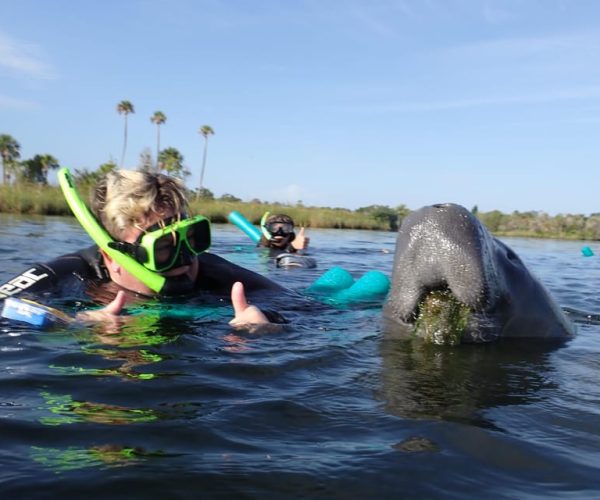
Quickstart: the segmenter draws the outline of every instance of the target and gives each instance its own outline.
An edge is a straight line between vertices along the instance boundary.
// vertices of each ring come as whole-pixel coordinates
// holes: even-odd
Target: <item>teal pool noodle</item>
[[[228,216],[229,221],[235,225],[247,235],[254,243],[258,243],[261,238],[261,231],[255,226],[250,223],[243,215],[236,211],[232,211]]]
[[[330,294],[351,287],[354,283],[354,278],[348,271],[341,267],[336,266],[331,268],[318,278],[308,289],[309,292],[317,293]]]
[[[390,280],[383,272],[373,270],[366,273],[351,286],[338,292],[335,296],[335,299],[340,302],[352,302],[384,299],[390,288]]]

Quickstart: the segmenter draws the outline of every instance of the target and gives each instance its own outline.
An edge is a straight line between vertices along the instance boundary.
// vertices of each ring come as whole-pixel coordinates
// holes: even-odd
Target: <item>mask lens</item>
[[[186,239],[189,247],[196,255],[205,251],[210,247],[211,240],[209,224],[207,220],[200,220],[187,228],[186,235]]]
[[[135,245],[139,251],[151,252],[153,259],[153,264],[147,264],[148,258],[143,262],[137,257],[138,262],[143,263],[149,269],[156,272],[164,272],[172,268],[190,264],[192,257],[206,251],[210,246],[211,241],[210,234],[210,225],[207,219],[198,216],[192,219],[183,218],[170,224],[172,219],[166,219],[167,227],[157,224],[147,229],[145,233],[141,235]]]
[[[289,223],[274,222],[268,225],[267,230],[273,235],[280,235],[284,236],[293,232],[293,225]]]
[[[170,267],[178,254],[179,246],[179,234],[175,232],[166,234],[155,241],[153,251],[154,249],[154,261],[157,271],[165,270]]]

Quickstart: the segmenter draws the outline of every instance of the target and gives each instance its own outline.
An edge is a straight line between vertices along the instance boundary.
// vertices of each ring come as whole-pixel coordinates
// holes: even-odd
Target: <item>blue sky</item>
[[[120,100],[131,100],[136,110],[129,118],[126,168],[135,168],[144,149],[156,150],[156,130],[149,117],[158,109],[168,117],[161,129],[161,147],[177,147],[192,175],[186,180],[190,187],[198,186],[203,144],[198,128],[207,123],[216,133],[210,139],[204,184],[218,197],[226,192],[242,198],[354,209],[373,204],[417,208],[427,204],[450,201],[485,211],[541,210],[550,214],[600,212],[600,2],[579,0],[257,0],[0,0],[0,132],[12,135],[21,145],[22,159],[45,153],[54,155],[64,167],[93,169],[111,159],[119,162],[123,143],[123,118],[115,109]]]

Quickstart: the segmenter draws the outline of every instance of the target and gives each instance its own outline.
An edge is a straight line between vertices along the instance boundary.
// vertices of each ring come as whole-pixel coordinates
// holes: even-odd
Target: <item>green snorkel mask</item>
[[[169,226],[156,228],[150,228],[134,243],[116,242],[100,224],[82,201],[77,190],[72,176],[68,168],[61,168],[57,175],[64,196],[71,210],[79,222],[96,244],[129,273],[142,282],[156,293],[176,292],[178,290],[168,290],[169,284],[167,278],[157,273],[170,268],[175,263],[183,245],[194,255],[201,253],[210,246],[210,227],[207,219],[201,216],[181,220]],[[169,242],[170,248],[165,252],[165,237]]]
[[[164,272],[176,267],[180,259],[180,255],[184,252],[191,256],[196,256],[206,251],[210,246],[211,242],[210,223],[205,217],[199,215],[191,218],[185,217],[181,219],[173,218],[162,221],[146,229],[134,243],[117,241],[109,242],[108,246],[129,255],[146,268],[154,272]]]

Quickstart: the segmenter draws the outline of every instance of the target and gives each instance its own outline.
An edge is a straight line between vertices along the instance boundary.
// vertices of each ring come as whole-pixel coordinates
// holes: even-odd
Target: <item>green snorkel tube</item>
[[[270,213],[269,211],[266,211],[263,215],[260,222],[260,228],[263,234],[267,241],[271,240],[272,238],[271,234],[268,232],[265,226],[267,218],[269,217]]]
[[[158,274],[147,269],[128,255],[112,248],[108,244],[115,241],[98,222],[81,199],[75,185],[74,180],[68,168],[60,168],[57,175],[64,196],[71,210],[81,225],[98,246],[120,265],[135,277],[155,292],[160,293],[166,282],[166,278]]]

